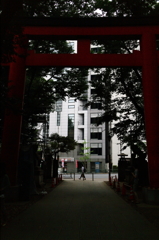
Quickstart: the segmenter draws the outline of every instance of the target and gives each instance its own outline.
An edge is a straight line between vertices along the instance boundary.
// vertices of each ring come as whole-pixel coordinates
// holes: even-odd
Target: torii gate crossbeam
[[[131,67],[141,66],[143,74],[143,85],[146,133],[148,149],[149,177],[150,181],[150,187],[159,188],[159,93],[159,71],[159,52],[156,47],[156,41],[159,37],[159,22],[158,18],[118,18],[72,19],[40,18],[22,19],[22,21],[24,28],[23,34],[27,36],[28,39],[53,39],[78,40],[78,49],[77,54],[38,54],[33,51],[27,51],[27,49],[17,48],[17,52],[26,56],[24,59],[16,55],[16,62],[10,63],[10,68],[9,83],[14,87],[9,95],[19,97],[20,100],[19,109],[22,109],[25,80],[25,68],[28,66],[46,66],[79,67],[124,67],[133,66]],[[19,143],[22,117],[9,112],[5,117],[4,130],[2,146],[2,157],[7,161],[12,182],[14,185],[16,181],[16,170],[19,148]],[[136,39],[140,40],[140,51],[135,51],[130,54],[90,54],[90,39]],[[8,153],[8,144],[12,146]]]

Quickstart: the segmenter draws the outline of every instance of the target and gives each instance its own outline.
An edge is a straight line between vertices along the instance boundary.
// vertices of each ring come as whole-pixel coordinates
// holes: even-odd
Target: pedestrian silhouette
[[[85,172],[85,170],[84,166],[82,166],[81,171],[81,175],[79,179],[83,178],[83,180],[86,180],[84,172]]]

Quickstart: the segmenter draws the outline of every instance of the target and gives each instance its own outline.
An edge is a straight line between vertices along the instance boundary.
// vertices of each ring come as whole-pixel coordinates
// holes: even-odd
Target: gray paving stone
[[[1,240],[82,240],[159,240],[159,230],[156,228],[146,219],[122,199],[101,180],[92,181],[90,180],[83,181],[70,179],[64,181],[49,194],[23,212],[5,227],[1,229]]]

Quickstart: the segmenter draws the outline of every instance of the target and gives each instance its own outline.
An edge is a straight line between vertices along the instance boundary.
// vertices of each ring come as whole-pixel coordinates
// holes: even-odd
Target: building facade
[[[78,145],[74,151],[70,151],[68,154],[60,153],[59,156],[59,162],[62,167],[64,172],[79,172],[83,163],[82,154],[90,153],[89,159],[84,163],[86,164],[87,172],[106,172],[108,167],[107,161],[106,148],[108,152],[108,147],[106,145],[106,128],[104,124],[97,126],[96,122],[98,118],[102,112],[98,103],[93,103],[90,107],[86,108],[85,105],[86,101],[76,100],[73,98],[66,98],[66,101],[59,100],[56,104],[54,112],[50,113],[49,128],[49,135],[56,133],[62,136],[67,136],[71,137],[78,142]],[[90,84],[87,91],[84,95],[85,98],[90,99],[94,92],[94,90]],[[74,48],[75,53],[77,48],[76,42],[71,42],[70,40],[69,44]],[[88,77],[88,83],[94,75],[90,70]],[[109,152],[111,152],[110,148]]]
[[[78,172],[80,169],[83,161],[81,153],[84,152],[84,153],[89,152],[91,157],[86,161],[87,172],[103,172],[107,171],[106,156],[106,149],[105,138],[106,140],[105,123],[98,126],[96,124],[97,118],[101,116],[102,111],[99,104],[94,103],[90,107],[86,108],[85,106],[85,102],[80,100],[76,100],[76,102],[74,98],[66,98],[66,100],[64,101],[59,100],[56,104],[54,113],[50,113],[49,128],[49,135],[56,133],[62,136],[68,136],[74,138],[78,143],[78,145],[74,151],[70,151],[68,154],[64,153],[59,153],[59,161],[64,171],[71,172]],[[85,96],[89,99],[91,98],[91,94],[93,94],[93,90],[90,85],[89,88],[85,94]],[[88,79],[92,76],[90,72]]]

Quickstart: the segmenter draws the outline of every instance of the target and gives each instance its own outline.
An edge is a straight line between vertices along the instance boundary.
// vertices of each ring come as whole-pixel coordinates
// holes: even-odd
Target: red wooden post
[[[156,38],[154,33],[149,32],[145,32],[142,37],[141,46],[142,53],[143,59],[143,90],[144,96],[145,116],[146,134],[147,138],[148,154],[149,176],[150,182],[150,187],[159,188],[159,126],[159,76],[157,56],[156,42]]]
[[[8,85],[10,90],[8,95],[13,105],[12,107],[7,107],[5,113],[3,131],[2,140],[2,144],[1,159],[6,165],[6,169],[10,179],[11,185],[13,186],[16,184],[17,180],[17,170],[19,153],[20,139],[21,130],[22,116],[23,100],[24,96],[25,76],[25,63],[27,48],[24,48],[17,45],[16,51],[17,55],[15,55],[15,62],[10,63],[9,78],[9,80]]]
[[[90,45],[91,43],[89,39],[79,39],[78,42],[77,49],[77,53],[82,56],[83,56],[83,59],[85,59],[85,55],[89,55],[90,53]]]

